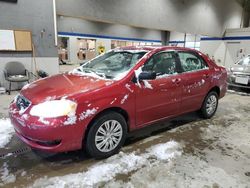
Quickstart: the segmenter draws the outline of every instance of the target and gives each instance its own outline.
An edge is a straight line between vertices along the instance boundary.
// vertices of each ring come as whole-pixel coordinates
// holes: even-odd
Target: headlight
[[[32,108],[30,112],[30,115],[35,116],[47,118],[57,117],[64,116],[69,116],[74,115],[76,111],[77,105],[75,102],[69,100],[63,99],[65,100],[59,100],[47,101],[34,106]]]

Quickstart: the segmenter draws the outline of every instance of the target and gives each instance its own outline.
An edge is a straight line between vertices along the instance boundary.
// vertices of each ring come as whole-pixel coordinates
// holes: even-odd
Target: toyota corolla
[[[218,100],[225,95],[227,87],[226,81],[227,74],[225,69],[217,65],[210,59],[199,51],[184,48],[172,47],[126,47],[112,50],[89,61],[73,71],[38,80],[24,87],[11,103],[9,110],[10,117],[19,138],[33,148],[53,152],[62,152],[80,149],[84,147],[89,154],[96,158],[102,158],[110,156],[118,152],[125,140],[128,133],[159,121],[171,118],[186,113],[199,110],[203,118],[210,118],[215,114],[218,104]]]

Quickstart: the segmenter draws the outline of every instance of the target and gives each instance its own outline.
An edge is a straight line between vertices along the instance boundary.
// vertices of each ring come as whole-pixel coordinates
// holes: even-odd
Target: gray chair
[[[29,72],[27,71],[22,63],[13,61],[14,62],[8,62],[5,66],[4,72],[5,80],[8,81],[9,81],[9,87],[8,92],[10,96],[11,88],[11,83],[14,82],[28,82],[29,84]]]

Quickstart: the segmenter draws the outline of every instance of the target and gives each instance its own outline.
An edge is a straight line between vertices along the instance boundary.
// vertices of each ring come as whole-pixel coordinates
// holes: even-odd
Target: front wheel
[[[127,133],[127,124],[124,118],[121,114],[114,112],[107,112],[97,118],[91,126],[87,136],[86,143],[86,149],[89,154],[93,157],[98,159],[102,158],[106,158],[118,152],[124,143]]]
[[[212,117],[215,113],[217,109],[218,105],[218,94],[214,91],[210,91],[212,92],[209,92],[204,101],[201,108],[201,114],[204,118],[208,119]]]

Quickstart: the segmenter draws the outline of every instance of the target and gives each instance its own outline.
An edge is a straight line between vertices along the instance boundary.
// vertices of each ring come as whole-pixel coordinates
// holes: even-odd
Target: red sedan
[[[151,124],[157,121],[174,117],[186,113],[199,110],[204,118],[210,118],[215,114],[219,99],[225,95],[227,86],[226,82],[227,74],[224,68],[216,65],[212,60],[200,52],[190,49],[174,47],[127,47],[113,50],[99,56],[70,72],[56,75],[36,81],[24,87],[10,105],[10,117],[17,134],[21,140],[33,148],[54,152],[61,152],[75,150],[85,147],[89,154],[96,158],[108,157],[119,151],[126,138],[127,133]]]

